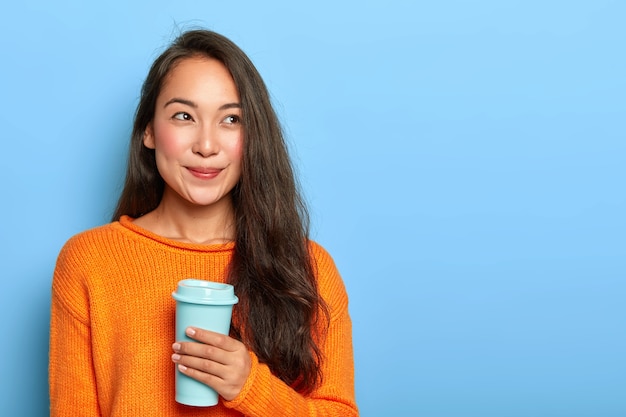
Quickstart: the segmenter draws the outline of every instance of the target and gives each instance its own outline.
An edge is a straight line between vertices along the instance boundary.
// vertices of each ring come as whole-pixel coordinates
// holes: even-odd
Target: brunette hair
[[[323,336],[317,332],[318,328],[326,328],[328,321],[327,309],[317,290],[315,268],[309,252],[308,239],[309,220],[306,206],[300,196],[280,124],[271,104],[268,91],[260,75],[246,54],[230,40],[219,34],[205,30],[192,30],[181,34],[154,62],[143,85],[132,132],[125,184],[113,217],[116,221],[123,215],[138,217],[155,209],[162,198],[164,182],[157,170],[154,151],[143,145],[144,132],[154,116],[156,102],[165,78],[178,62],[187,58],[202,56],[219,60],[230,72],[240,96],[244,134],[241,178],[232,191],[236,223],[234,252],[229,267],[229,282],[234,285],[240,301],[236,306],[233,318],[232,334],[245,343],[274,374],[300,392],[309,393],[321,382],[320,364],[322,359],[319,345]]]

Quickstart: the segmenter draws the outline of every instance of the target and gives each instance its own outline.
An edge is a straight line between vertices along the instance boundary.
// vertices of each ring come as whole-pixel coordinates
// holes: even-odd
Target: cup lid
[[[177,291],[172,293],[173,298],[178,301],[199,304],[222,305],[229,305],[238,303],[238,297],[234,295],[234,288],[231,284],[220,283],[197,279],[185,279],[178,282]]]

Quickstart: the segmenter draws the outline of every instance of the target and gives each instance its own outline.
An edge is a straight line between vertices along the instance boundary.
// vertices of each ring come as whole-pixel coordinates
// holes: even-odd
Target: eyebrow
[[[164,108],[172,104],[177,103],[183,104],[196,109],[199,107],[198,104],[193,101],[181,98],[172,98],[164,104]],[[227,103],[220,106],[218,110],[224,110],[234,108],[241,108],[241,104],[236,102],[232,103]]]

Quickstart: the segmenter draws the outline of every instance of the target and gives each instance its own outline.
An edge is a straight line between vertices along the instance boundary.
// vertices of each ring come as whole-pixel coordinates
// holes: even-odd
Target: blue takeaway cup
[[[185,330],[191,326],[212,331],[223,334],[229,334],[233,305],[239,301],[234,293],[234,289],[232,285],[196,279],[184,279],[178,283],[177,290],[171,294],[176,301],[176,341],[194,341],[185,335]],[[176,401],[182,404],[201,407],[217,405],[218,401],[218,393],[208,386],[183,374],[176,368],[175,373]]]

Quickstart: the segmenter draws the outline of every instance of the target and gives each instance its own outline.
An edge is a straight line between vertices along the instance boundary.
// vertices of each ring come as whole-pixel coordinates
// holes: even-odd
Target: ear
[[[151,121],[147,126],[144,132],[143,138],[143,142],[144,146],[150,149],[155,149],[155,144],[153,128]]]

